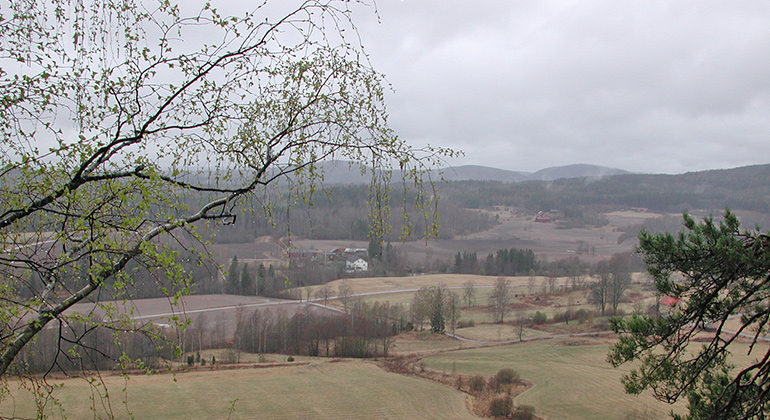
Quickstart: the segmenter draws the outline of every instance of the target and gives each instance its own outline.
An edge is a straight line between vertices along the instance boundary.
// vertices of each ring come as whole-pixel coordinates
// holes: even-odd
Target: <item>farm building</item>
[[[534,221],[538,223],[551,223],[552,220],[551,217],[545,214],[541,211],[540,213],[539,211],[534,220]]]
[[[363,272],[368,271],[368,262],[362,258],[357,256],[351,256],[346,261],[346,272]]]

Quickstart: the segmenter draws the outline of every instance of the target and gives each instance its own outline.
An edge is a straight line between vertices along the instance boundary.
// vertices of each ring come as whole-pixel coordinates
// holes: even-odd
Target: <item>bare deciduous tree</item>
[[[502,324],[506,315],[509,313],[511,308],[509,306],[511,299],[510,282],[511,281],[503,277],[498,277],[495,282],[493,291],[489,298],[489,302],[492,313],[493,322]]]
[[[345,309],[347,311],[349,310],[350,300],[352,293],[352,288],[348,279],[344,279],[338,287],[338,299],[342,302]]]
[[[416,149],[396,137],[386,125],[382,76],[372,69],[357,39],[348,1],[307,0],[296,6],[281,1],[235,17],[221,14],[208,3],[200,5],[103,0],[84,6],[80,1],[10,1],[0,7],[0,57],[16,64],[0,72],[4,100],[0,104],[0,225],[1,317],[6,326],[0,338],[0,378],[10,371],[32,377],[22,364],[13,365],[20,354],[45,327],[69,324],[68,309],[89,299],[106,300],[131,298],[135,278],[128,269],[133,265],[151,272],[155,287],[174,302],[192,286],[189,273],[175,260],[176,247],[194,248],[196,223],[234,221],[240,207],[257,197],[268,213],[272,199],[259,197],[272,185],[287,178],[290,194],[310,199],[321,176],[316,163],[331,158],[365,162],[376,169],[373,183],[372,230],[378,235],[385,229],[387,189],[392,162],[421,189],[421,169],[436,163],[447,150]],[[91,332],[102,328],[137,329],[129,317],[108,316],[91,324]],[[420,211],[432,215],[433,202],[422,202]],[[424,200],[436,194],[416,194]],[[194,254],[206,259],[205,251]]]
[[[316,298],[321,299],[323,300],[323,304],[326,305],[329,298],[332,294],[332,290],[328,284],[323,284],[317,289],[316,294]]]
[[[465,303],[467,308],[472,307],[475,302],[475,282],[472,280],[467,280],[463,285],[463,299]]]

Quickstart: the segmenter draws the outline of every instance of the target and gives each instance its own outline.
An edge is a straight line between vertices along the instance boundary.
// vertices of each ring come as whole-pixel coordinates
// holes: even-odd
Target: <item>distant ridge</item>
[[[548,181],[567,178],[581,178],[585,177],[592,178],[600,178],[608,176],[631,174],[624,170],[588,164],[574,164],[564,166],[545,168],[534,173],[528,178],[531,180],[539,180]]]
[[[477,165],[463,165],[432,170],[435,180],[440,171],[447,181],[492,181],[506,183],[520,182],[534,180],[550,181],[565,178],[599,178],[607,176],[631,174],[630,172],[619,169],[586,164],[576,164],[543,169],[533,173],[513,171]],[[344,161],[325,161],[318,165],[325,175],[324,183],[331,185],[337,184],[342,185],[361,184],[368,183],[371,179],[371,170],[361,164]],[[393,175],[393,179],[398,179],[399,175],[396,170]]]
[[[451,181],[465,181],[469,180],[486,181],[511,182],[522,182],[530,179],[530,173],[512,171],[476,165],[464,165],[440,169],[443,173],[444,179]]]

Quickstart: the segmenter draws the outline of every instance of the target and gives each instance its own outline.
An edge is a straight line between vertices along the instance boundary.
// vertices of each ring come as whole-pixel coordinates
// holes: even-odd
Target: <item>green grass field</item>
[[[431,369],[447,372],[455,371],[461,374],[490,376],[503,368],[512,368],[520,373],[523,378],[532,382],[534,386],[516,398],[516,404],[528,404],[536,407],[538,413],[552,420],[595,420],[622,419],[632,411],[657,414],[660,419],[668,418],[669,411],[682,412],[686,410],[685,400],[671,406],[658,401],[649,394],[634,396],[625,394],[620,381],[621,375],[629,370],[626,366],[615,370],[606,361],[608,347],[613,341],[609,338],[569,338],[565,339],[539,341],[503,346],[472,349],[440,354],[424,359],[425,365]],[[744,365],[756,357],[746,355],[748,348],[746,344],[735,344],[733,348],[733,359],[737,365]],[[755,349],[754,354],[763,354],[767,346],[763,344],[761,349]]]
[[[129,411],[138,419],[225,419],[279,419],[476,419],[466,408],[466,396],[448,387],[428,381],[386,372],[370,362],[356,361],[331,362],[325,361],[307,365],[277,368],[222,370],[204,370],[176,375],[176,382],[173,375],[133,376],[127,381],[115,376],[105,378],[111,397],[109,403],[117,419],[130,418]],[[61,402],[61,408],[49,404],[45,413],[55,419],[66,417],[72,419],[108,417],[104,401],[97,399],[95,404],[90,400],[93,391],[83,379],[68,379],[51,382],[64,385],[53,392]],[[35,417],[34,407],[29,395],[19,391],[0,402],[0,417]]]
[[[426,366],[432,369],[449,372],[455,369],[459,374],[492,376],[501,368],[513,368],[525,379],[533,382],[533,387],[515,399],[515,404],[528,404],[536,407],[537,413],[551,420],[598,420],[621,419],[632,410],[659,413],[662,419],[673,408],[655,400],[649,395],[633,396],[625,394],[619,379],[624,370],[613,369],[605,360],[609,341],[604,339],[588,338],[571,338],[563,340],[546,340],[512,345],[466,350],[432,356],[424,360]],[[680,403],[674,409],[681,411],[685,406]]]
[[[489,341],[507,341],[519,339],[519,327],[506,324],[481,324],[473,327],[457,329],[455,333],[462,337],[474,340]],[[550,333],[524,327],[520,338],[525,339],[550,335]]]

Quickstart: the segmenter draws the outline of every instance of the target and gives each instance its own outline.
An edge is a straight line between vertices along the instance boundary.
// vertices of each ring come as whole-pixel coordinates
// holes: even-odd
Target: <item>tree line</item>
[[[531,273],[539,269],[539,263],[537,257],[531,249],[523,249],[512,248],[508,249],[502,249],[487,255],[481,262],[475,251],[458,252],[455,256],[452,268],[452,273],[467,274],[475,274],[495,276],[513,276]]]
[[[572,178],[549,181],[528,181],[516,183],[505,183],[490,181],[452,181],[442,187],[442,193],[445,199],[465,208],[491,208],[498,205],[516,207],[531,213],[552,209],[567,210],[643,207],[662,212],[681,212],[688,209],[720,209],[728,208],[770,213],[770,165],[756,165],[742,168],[697,172],[677,175],[628,174],[611,176],[597,179]],[[594,218],[590,210],[586,217],[586,222]]]
[[[368,205],[370,189],[367,185],[338,185],[316,193],[312,203],[284,198],[268,207],[263,207],[260,202],[252,202],[252,206],[241,211],[231,225],[221,226],[214,232],[205,233],[204,238],[214,243],[246,243],[262,236],[271,236],[275,238],[291,235],[313,239],[331,239],[370,240],[373,222],[371,210]],[[495,219],[489,215],[466,209],[449,200],[440,200],[434,210],[438,217],[439,237],[445,239],[490,229],[495,223]],[[408,226],[414,237],[422,237],[423,233],[430,230],[433,220],[419,216],[425,212],[414,205],[414,192],[395,189],[390,196],[403,198],[406,211],[418,216],[409,219]],[[399,241],[405,220],[400,211],[385,215],[384,223],[395,228],[387,232],[381,232],[380,241]],[[285,195],[278,187],[271,191],[276,196],[281,197]]]

